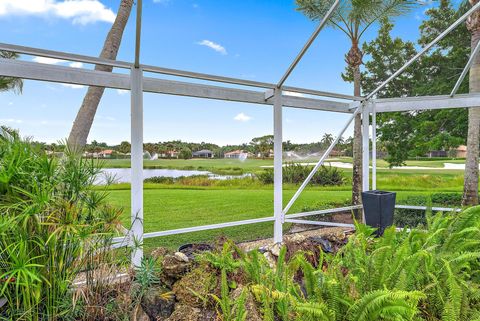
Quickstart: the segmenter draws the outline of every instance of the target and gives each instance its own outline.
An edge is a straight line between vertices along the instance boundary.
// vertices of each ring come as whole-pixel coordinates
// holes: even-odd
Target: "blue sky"
[[[144,0],[144,6],[141,63],[268,82],[277,82],[317,25],[295,10],[294,0],[255,0],[231,1],[197,0]],[[0,0],[1,42],[97,56],[100,51],[118,6],[119,0]],[[221,144],[235,144],[249,141],[252,137],[272,133],[272,107],[161,95],[145,94],[145,142],[155,142],[176,139],[197,142],[206,141]],[[0,124],[18,128],[23,135],[33,136],[37,141],[55,142],[66,137],[87,88],[71,88],[60,84],[26,81],[23,94],[0,93]],[[347,38],[339,31],[328,28],[323,31],[287,82],[288,85],[352,94],[352,85],[342,81],[340,74],[344,68],[344,55],[349,49]],[[114,144],[130,138],[130,100],[128,92],[108,89],[102,99],[89,139]],[[284,140],[299,142],[318,141],[324,133],[337,133],[349,116],[339,114],[286,108],[284,112]],[[396,20],[394,35],[414,41],[418,38],[418,27],[429,4],[419,8],[407,16]],[[134,51],[134,15],[129,21],[117,59],[132,61]],[[376,36],[375,26],[363,39],[368,40]],[[22,55],[22,59],[31,61],[34,57]],[[66,66],[70,62],[55,62]]]

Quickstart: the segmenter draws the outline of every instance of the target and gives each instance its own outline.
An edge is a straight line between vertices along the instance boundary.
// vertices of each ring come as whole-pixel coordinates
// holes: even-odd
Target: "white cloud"
[[[75,89],[82,89],[86,87],[84,85],[72,84],[64,84],[62,83],[61,85],[68,88]]]
[[[223,55],[227,55],[227,52],[225,48],[221,45],[212,41],[208,40],[203,40],[199,42],[196,43],[199,45],[205,46],[210,48],[222,54]]]
[[[52,16],[61,18],[71,20],[73,24],[79,24],[84,25],[100,21],[111,23],[115,20],[116,15],[111,9],[106,7],[100,0],[14,0],[0,0],[0,16],[25,15],[48,17]]]
[[[233,118],[233,119],[237,121],[243,122],[247,122],[253,118],[249,116],[242,112],[238,114]]]
[[[117,90],[117,94],[121,95],[125,95],[129,93],[129,90],[117,89],[116,92]]]
[[[84,64],[83,66],[83,63],[79,62],[73,62],[69,64],[70,67],[75,68],[83,68]]]
[[[31,60],[38,63],[50,64],[53,65],[60,64],[65,62],[65,60],[51,58],[43,57],[36,57]]]
[[[15,103],[12,102],[9,102],[8,105],[11,106]]]

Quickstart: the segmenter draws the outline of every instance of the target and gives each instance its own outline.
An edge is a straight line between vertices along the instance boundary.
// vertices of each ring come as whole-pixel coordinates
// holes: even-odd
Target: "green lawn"
[[[263,217],[267,217],[273,213],[273,189],[236,189],[232,190],[222,189],[188,189],[154,188],[149,189],[145,189],[144,198],[144,215],[145,231],[150,232],[188,227]],[[271,223],[264,223],[207,231],[155,238],[146,240],[145,245],[147,251],[158,246],[177,247],[183,243],[194,242],[211,241],[220,235],[224,235],[238,241],[272,236],[273,227]],[[316,188],[304,191],[289,213],[299,212],[306,206],[314,205],[320,202],[341,202],[350,198],[351,192],[347,190],[324,190]],[[130,192],[127,188],[123,190],[112,190],[109,197],[111,203],[124,208],[123,221],[127,227],[130,220]],[[429,194],[425,191],[402,191],[398,193],[399,201],[410,195]],[[286,204],[295,191],[292,189],[284,191],[284,203]]]
[[[273,211],[273,185],[261,185],[258,180],[246,179],[219,181],[204,179],[203,184],[200,180],[193,180],[191,185],[181,184],[168,185],[154,184],[145,184],[144,205],[145,232],[151,232],[270,216]],[[397,192],[399,204],[406,196],[439,192],[461,192],[463,187],[463,172],[456,170],[440,170],[388,169],[384,168],[378,170],[377,188]],[[147,250],[157,246],[177,247],[182,244],[190,242],[212,241],[217,236],[224,235],[239,241],[272,236],[272,223],[265,223],[236,227],[149,239],[145,243]],[[144,166],[149,167],[210,169],[223,170],[230,168],[239,168],[246,173],[262,170],[260,166],[271,165],[272,160],[247,160],[243,162],[236,160],[214,159],[212,160],[168,160],[146,161]],[[343,169],[347,181],[346,185],[334,187],[308,187],[293,207],[291,213],[300,211],[306,206],[311,206],[321,202],[343,201],[351,197],[351,180],[352,170]],[[129,184],[112,185],[109,200],[114,204],[124,208],[123,221],[127,227],[130,219],[130,195]],[[299,186],[284,185],[284,199],[285,205]],[[109,160],[106,165],[114,167],[129,166],[129,162],[124,160]],[[426,166],[435,167],[439,160],[423,161],[410,164],[414,166]]]

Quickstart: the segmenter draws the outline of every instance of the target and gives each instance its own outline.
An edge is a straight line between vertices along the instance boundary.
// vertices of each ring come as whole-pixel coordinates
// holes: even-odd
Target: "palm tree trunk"
[[[355,117],[354,124],[354,129],[353,152],[353,166],[352,189],[352,202],[355,206],[361,203],[362,179],[362,125],[361,115],[360,113]],[[354,82],[354,96],[361,96],[361,80],[360,67],[359,65],[353,68]]]
[[[462,202],[462,205],[477,205],[479,202],[478,194],[479,172],[478,162],[479,160],[479,153],[480,117],[480,107],[469,108],[468,132],[467,141],[467,156],[464,177],[464,190]],[[470,69],[470,93],[476,93],[480,92],[480,58],[478,55]],[[472,34],[471,41],[471,45],[472,51],[480,40],[480,19],[479,15],[473,15],[469,21],[469,28]]]
[[[468,132],[467,141],[467,156],[464,177],[464,190],[462,202],[462,205],[477,205],[479,201],[478,196],[479,168],[478,169],[479,153],[480,117],[480,107],[469,108]],[[477,11],[471,15],[467,21],[467,27],[471,33],[471,44],[472,52],[480,39],[480,13]],[[480,92],[480,57],[478,55],[472,65],[470,71],[469,81],[470,89],[470,93],[476,93]],[[476,4],[479,0],[469,0],[472,6]]]
[[[82,147],[86,145],[87,139],[99,104],[105,89],[104,87],[89,87],[72,127],[68,140],[69,145],[76,145]],[[118,12],[115,20],[106,38],[100,57],[107,59],[116,59],[125,27],[128,21],[133,4],[133,0],[121,0]],[[95,70],[108,72],[112,72],[113,68],[110,66],[96,65]]]

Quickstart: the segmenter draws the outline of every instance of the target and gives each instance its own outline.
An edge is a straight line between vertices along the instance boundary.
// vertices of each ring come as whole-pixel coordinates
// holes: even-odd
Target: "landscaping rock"
[[[152,321],[161,321],[165,320],[173,313],[174,309],[175,300],[172,292],[165,289],[161,287],[153,287],[148,289],[142,299],[141,304],[142,308]]]
[[[183,304],[177,304],[174,311],[170,317],[165,321],[213,321],[217,320],[216,312],[212,310],[202,309],[190,306]]]
[[[220,277],[206,264],[202,264],[191,271],[173,285],[173,291],[175,294],[177,301],[181,303],[189,306],[201,308],[206,306],[211,300],[210,294],[220,295]]]
[[[186,273],[190,270],[192,262],[183,254],[181,255],[172,255],[168,254],[163,258],[162,265],[162,275],[161,279],[166,285],[170,287],[179,279]]]
[[[175,252],[174,254],[175,258],[176,258],[180,261],[186,262],[187,263],[189,262],[189,258],[184,253],[180,252]]]

